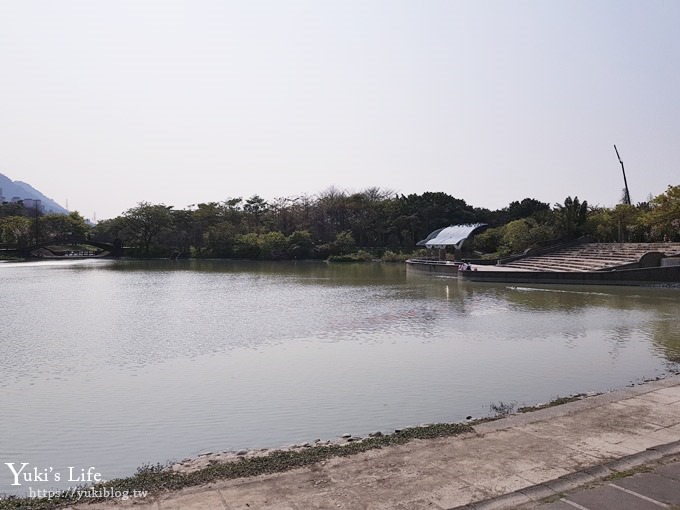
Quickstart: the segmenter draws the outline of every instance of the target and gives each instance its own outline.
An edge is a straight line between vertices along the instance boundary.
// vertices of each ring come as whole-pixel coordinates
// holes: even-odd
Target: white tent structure
[[[460,250],[465,240],[474,234],[488,226],[487,224],[481,223],[476,224],[454,225],[433,231],[427,238],[417,243],[418,246],[424,246],[428,248],[432,248],[445,249],[451,246],[456,250]]]

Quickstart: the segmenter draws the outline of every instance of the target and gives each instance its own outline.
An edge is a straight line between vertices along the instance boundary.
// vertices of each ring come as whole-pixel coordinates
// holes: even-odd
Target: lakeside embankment
[[[146,493],[144,500],[131,498],[91,502],[81,508],[95,509],[134,504],[139,509],[178,508],[279,508],[296,504],[316,508],[447,508],[489,498],[504,498],[516,503],[548,495],[583,482],[586,472],[591,478],[659,458],[677,446],[661,447],[680,440],[680,376],[676,375],[627,389],[589,397],[581,395],[529,409],[520,409],[517,414],[498,419],[479,420],[466,424],[434,424],[400,430],[390,434],[375,433],[366,438],[342,437],[335,441],[319,441],[280,449],[211,453],[170,466],[147,466],[132,477],[108,482],[98,488],[121,494]],[[35,500],[0,501],[0,508],[54,508],[77,503],[64,497],[55,501]],[[527,488],[540,484],[540,490]]]
[[[469,431],[425,439],[416,438],[402,443],[369,449],[353,455],[332,456],[296,469],[228,480],[212,480],[201,486],[165,491],[134,505],[137,509],[182,508],[256,508],[260,509],[295,508],[448,509],[494,498],[494,508],[509,508],[555,496],[566,490],[680,451],[680,375],[539,410],[476,424]],[[110,507],[111,502],[82,506],[91,510]],[[360,448],[361,441],[340,448]],[[246,462],[230,463],[238,466]]]

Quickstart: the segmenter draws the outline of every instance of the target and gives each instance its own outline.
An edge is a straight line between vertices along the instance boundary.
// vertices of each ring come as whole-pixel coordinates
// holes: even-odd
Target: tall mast
[[[622,161],[618,151],[616,147],[616,145],[614,145],[617,157],[621,166],[623,174],[625,189],[624,203],[628,205],[631,205],[631,201],[625,172],[624,165]]]

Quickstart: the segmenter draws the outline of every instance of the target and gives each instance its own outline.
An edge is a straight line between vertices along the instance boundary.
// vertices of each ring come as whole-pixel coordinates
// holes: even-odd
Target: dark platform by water
[[[553,247],[530,251],[524,254],[499,260],[495,265],[485,265],[473,264],[472,270],[459,271],[459,266],[451,262],[437,261],[411,260],[407,262],[409,268],[429,272],[456,275],[466,280],[475,281],[514,283],[581,284],[614,285],[663,285],[680,286],[680,243],[599,243],[575,242]]]

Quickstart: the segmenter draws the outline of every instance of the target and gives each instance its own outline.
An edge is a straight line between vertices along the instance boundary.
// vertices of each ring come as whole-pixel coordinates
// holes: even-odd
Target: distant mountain
[[[13,181],[0,172],[0,196],[4,197],[4,201],[10,202],[15,197],[22,199],[27,199],[40,200],[46,213],[51,213],[68,214],[69,211],[28,184],[20,181]]]

